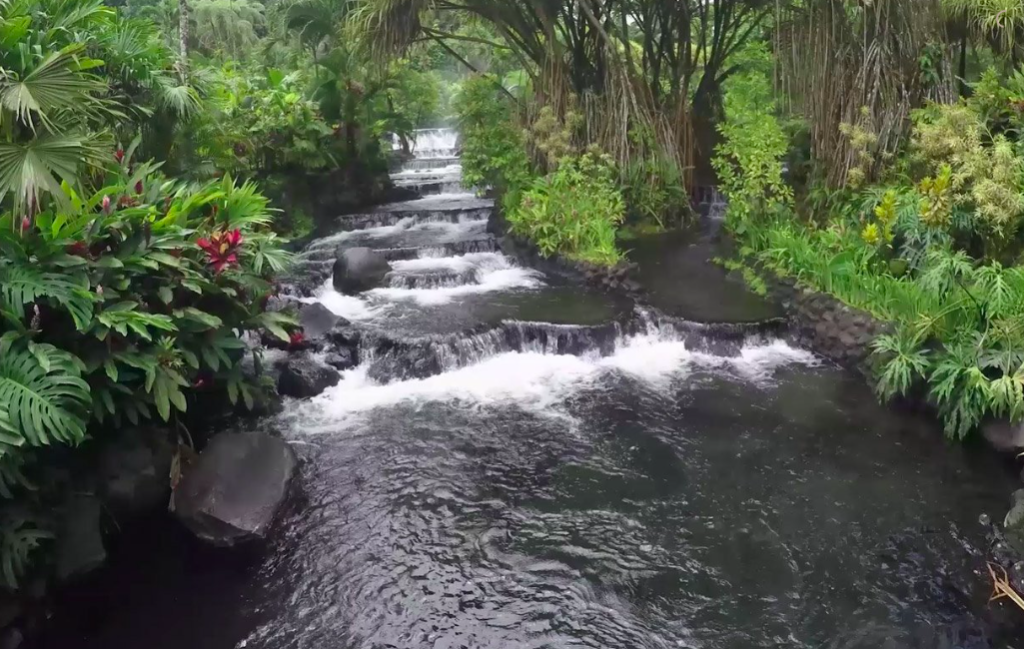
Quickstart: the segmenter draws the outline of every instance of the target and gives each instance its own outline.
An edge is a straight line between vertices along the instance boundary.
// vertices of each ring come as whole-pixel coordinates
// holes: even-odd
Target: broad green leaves
[[[84,440],[87,420],[87,407],[90,401],[88,384],[81,378],[81,364],[73,356],[50,345],[26,344],[15,334],[9,333],[0,338],[0,403],[6,412],[5,430],[0,440],[8,447],[15,447],[27,442],[34,446],[47,445],[55,441],[72,445]]]

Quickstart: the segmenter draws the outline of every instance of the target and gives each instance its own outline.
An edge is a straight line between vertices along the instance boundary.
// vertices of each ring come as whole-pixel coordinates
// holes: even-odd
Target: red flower
[[[227,268],[238,263],[237,252],[244,240],[238,228],[232,231],[222,231],[211,234],[210,239],[200,238],[196,244],[207,254],[208,262],[218,274]]]
[[[135,183],[134,189],[136,194],[141,194],[143,191],[143,184],[141,180],[140,180]]]
[[[86,258],[90,256],[90,252],[88,246],[83,242],[79,241],[67,246],[65,250],[67,254],[80,257]]]
[[[101,205],[102,205],[102,209],[105,214],[109,214],[111,210],[111,200],[108,195],[104,195]]]
[[[115,153],[114,156],[117,162],[120,163],[122,162],[125,154],[124,150],[120,148],[118,148]]]
[[[31,225],[31,220],[27,215],[22,218],[21,227],[23,233],[26,230],[30,229]]]
[[[303,332],[299,331],[295,331],[290,334],[290,342],[291,346],[297,346],[303,343],[305,339]]]

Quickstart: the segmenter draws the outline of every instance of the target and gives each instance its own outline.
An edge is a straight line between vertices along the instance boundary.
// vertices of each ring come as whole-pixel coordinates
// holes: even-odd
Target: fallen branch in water
[[[1004,598],[1008,598],[1016,604],[1020,608],[1024,611],[1024,598],[1011,586],[1006,569],[1001,566],[988,562],[988,569],[994,585],[994,590],[989,602]],[[1001,578],[996,571],[996,567],[1001,573]]]

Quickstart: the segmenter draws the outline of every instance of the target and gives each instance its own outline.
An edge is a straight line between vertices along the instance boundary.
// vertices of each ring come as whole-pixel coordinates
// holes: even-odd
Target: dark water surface
[[[753,335],[726,348],[695,345],[666,328],[649,325],[595,350],[574,344],[574,355],[558,355],[543,341],[502,348],[499,335],[474,362],[425,379],[378,383],[369,378],[372,352],[336,386],[312,401],[290,402],[283,416],[260,424],[288,437],[304,460],[295,499],[265,547],[234,554],[201,548],[168,522],[141,526],[121,538],[109,571],[67,597],[45,634],[43,646],[62,649],[539,649],[543,648],[646,649],[690,648],[969,649],[1012,646],[991,624],[981,513],[998,514],[1015,483],[1006,466],[984,450],[944,443],[937,428],[878,406],[862,380],[822,364],[809,353],[776,339]],[[420,337],[512,321],[553,323],[569,339],[574,327],[621,318],[623,306],[601,295],[555,284],[495,253],[444,256],[435,245],[481,234],[483,224],[422,215],[321,243],[310,263],[329,263],[333,245],[422,246],[422,255],[393,265],[389,286],[360,296],[340,296],[327,284],[310,298],[370,330]],[[775,308],[697,276],[681,287],[656,284],[666,310],[700,320],[752,320],[777,314]],[[444,133],[432,133],[430,154],[398,175],[405,184],[457,183],[457,160],[443,157]],[[690,258],[650,241],[655,261]],[[440,195],[430,205],[480,205],[471,198]],[[685,311],[696,304],[708,318]]]

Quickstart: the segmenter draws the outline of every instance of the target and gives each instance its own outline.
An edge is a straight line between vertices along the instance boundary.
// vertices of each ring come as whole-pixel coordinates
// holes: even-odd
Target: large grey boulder
[[[107,555],[103,540],[101,522],[102,508],[99,499],[90,495],[80,495],[69,498],[63,509],[59,526],[55,551],[55,569],[57,578],[62,581],[70,580],[87,574],[102,566],[106,560]]]
[[[303,305],[299,311],[299,322],[302,327],[305,338],[310,341],[315,341],[323,337],[333,329],[342,319],[319,302]]]
[[[99,492],[108,507],[116,514],[133,515],[166,508],[170,494],[170,475],[175,449],[171,434],[168,430],[156,427],[141,427],[127,429],[112,440],[100,451],[98,461],[98,482]]]
[[[199,539],[217,546],[228,547],[265,538],[276,514],[287,497],[288,486],[297,468],[297,459],[291,447],[282,439],[263,433],[221,433],[211,440],[194,465],[183,476],[172,496],[171,508],[176,517]]]
[[[338,384],[341,380],[338,371],[318,361],[309,354],[305,353],[292,356],[282,363],[277,385],[279,393],[283,396],[288,396],[296,398],[310,398],[318,395],[328,388]]]
[[[368,248],[361,247],[340,250],[334,266],[333,282],[335,289],[344,294],[357,294],[380,286],[390,270],[390,265],[382,254]]]
[[[1024,489],[1014,491],[1012,498],[1012,506],[1010,510],[1006,515],[1004,519],[1004,535],[1006,539],[1017,553],[1024,553]]]
[[[982,427],[983,437],[997,450],[1003,452],[1017,452],[1024,448],[1024,423],[1013,424],[1005,420],[987,421]]]

